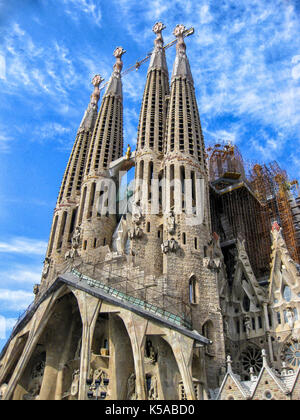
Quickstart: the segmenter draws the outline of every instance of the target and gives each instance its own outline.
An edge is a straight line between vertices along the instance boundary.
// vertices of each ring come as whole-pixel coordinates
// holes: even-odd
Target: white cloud
[[[27,285],[31,288],[35,284],[39,284],[41,280],[42,264],[34,267],[27,265],[15,265],[13,269],[4,269],[0,271],[0,287],[8,287],[12,288],[16,285],[22,284],[23,286]]]
[[[1,52],[0,54],[0,79],[1,79],[5,80],[6,78],[6,61],[5,57]]]
[[[206,5],[201,6],[199,11],[200,21],[201,24],[206,24],[210,23],[213,19],[213,17],[210,13],[210,9],[208,4],[204,4]]]
[[[0,289],[0,301],[2,314],[6,311],[24,311],[30,305],[33,300],[33,293],[28,292],[23,290]]]
[[[18,237],[6,242],[0,242],[0,253],[10,253],[14,254],[14,253],[26,255],[45,255],[47,245],[48,244],[44,241],[26,238]]]
[[[66,11],[70,16],[70,17],[76,21],[79,21],[79,17],[78,13],[82,13],[87,15],[95,25],[100,26],[102,18],[102,14],[100,4],[100,2],[96,0],[62,0],[66,6]]]

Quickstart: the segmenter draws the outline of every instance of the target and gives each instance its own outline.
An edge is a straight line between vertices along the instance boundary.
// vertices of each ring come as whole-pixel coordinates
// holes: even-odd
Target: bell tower
[[[158,22],[153,26],[153,31],[156,35],[154,46],[148,71],[141,109],[138,131],[137,144],[135,180],[136,184],[134,202],[135,200],[135,210],[138,214],[133,216],[133,227],[131,232],[132,244],[132,251],[136,258],[137,263],[147,270],[151,271],[151,274],[158,275],[162,274],[163,264],[161,250],[161,244],[163,239],[162,224],[162,191],[163,171],[162,167],[167,111],[167,101],[169,93],[169,79],[162,32],[165,27],[162,22]],[[151,261],[145,257],[151,254]]]
[[[114,52],[116,60],[101,106],[96,122],[88,153],[87,162],[81,194],[78,218],[78,225],[81,229],[82,245],[81,254],[83,257],[86,253],[103,246],[110,245],[113,233],[116,226],[116,212],[114,208],[109,208],[109,194],[114,194],[113,183],[110,178],[109,170],[109,166],[112,161],[121,157],[123,150],[123,99],[121,73],[123,67],[122,56],[126,51],[121,47],[117,47]]]
[[[78,215],[78,209],[80,198],[81,188],[87,161],[87,155],[97,117],[98,108],[98,104],[100,96],[100,86],[103,81],[101,75],[96,75],[92,81],[94,88],[90,102],[78,130],[73,148],[64,174],[54,213],[53,220],[45,262],[42,277],[42,284],[51,281],[51,272],[55,271],[55,266],[64,262],[65,254],[71,246],[71,240],[74,233]]]

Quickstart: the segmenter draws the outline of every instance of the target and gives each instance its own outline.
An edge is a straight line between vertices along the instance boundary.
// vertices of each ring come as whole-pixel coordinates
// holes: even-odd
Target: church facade
[[[283,229],[275,220],[252,219],[246,212],[251,208],[260,210],[260,202],[244,176],[242,168],[228,169],[213,179],[210,174],[191,69],[185,45],[186,28],[181,24],[175,27],[176,56],[170,81],[162,33],[164,25],[158,21],[153,28],[156,38],[150,60],[140,114],[136,150],[123,153],[123,107],[122,74],[124,49],[120,46],[113,52],[116,60],[99,109],[101,75],[93,78],[94,91],[77,133],[58,197],[40,284],[34,287],[34,302],[18,322],[0,356],[0,398],[6,400],[176,400],[241,399],[299,399],[300,333],[300,269],[287,247]],[[121,196],[122,177],[135,166],[134,187]],[[269,252],[252,245],[252,240],[269,245]],[[231,146],[229,157],[234,162],[236,150]],[[229,213],[227,199],[236,206]],[[299,222],[295,213],[295,227]]]

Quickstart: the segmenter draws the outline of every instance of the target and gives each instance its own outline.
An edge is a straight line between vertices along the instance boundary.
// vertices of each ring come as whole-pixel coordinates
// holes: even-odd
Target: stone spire
[[[153,26],[153,32],[157,35],[154,43],[154,47],[148,71],[146,84],[141,108],[138,133],[137,150],[145,149],[149,149],[159,153],[163,153],[163,143],[165,131],[166,115],[167,111],[166,96],[169,95],[169,85],[168,70],[166,60],[165,51],[163,45],[162,31],[165,27],[160,21]]]
[[[189,82],[193,83],[193,79],[191,73],[189,61],[186,54],[186,45],[184,41],[184,33],[186,29],[184,25],[181,24],[176,26],[173,33],[177,39],[176,52],[176,56],[173,69],[172,80],[177,77],[186,78]]]
[[[63,199],[74,199],[76,195],[80,193],[81,186],[86,163],[87,152],[91,139],[97,116],[100,93],[99,87],[104,80],[100,75],[96,75],[92,81],[94,87],[94,91],[91,96],[90,102],[79,127],[75,141],[63,179],[58,199],[58,204],[62,203]]]
[[[186,53],[186,46],[184,40],[184,33],[186,29],[183,25],[177,25],[173,33],[177,37],[176,55],[171,82],[171,90],[169,110],[167,126],[167,152],[180,152],[184,154],[192,156],[201,166],[203,171],[206,171],[205,150],[199,114],[197,105],[193,80],[188,59]]]
[[[89,151],[86,171],[86,175],[92,174],[96,174],[108,168],[110,162],[122,156],[123,148],[123,102],[121,73],[123,65],[122,56],[125,52],[122,47],[117,47],[114,52],[116,60],[113,69],[101,106],[97,119]]]
[[[151,268],[155,274],[161,274],[162,270],[162,258],[161,247],[162,236],[161,227],[162,223],[161,218],[161,209],[157,208],[156,212],[150,212],[151,203],[151,198],[160,193],[159,201],[161,202],[162,190],[155,187],[162,178],[161,163],[163,156],[163,144],[165,136],[165,132],[167,113],[167,103],[166,99],[169,94],[169,79],[165,53],[163,43],[162,32],[165,27],[160,21],[153,26],[153,31],[156,35],[156,37],[149,67],[147,77],[140,114],[137,143],[136,164],[135,178],[136,182],[136,191],[134,199],[139,205],[143,214],[146,233],[142,239],[138,237],[133,238],[132,243],[132,249],[139,249],[139,257],[147,270],[152,263]],[[147,255],[153,255],[150,264],[147,259]],[[140,247],[144,240],[145,242],[144,246]]]
[[[93,79],[94,91],[91,96],[90,102],[85,113],[77,133],[74,145],[63,178],[54,214],[46,258],[47,265],[52,260],[52,269],[56,263],[61,263],[64,259],[65,252],[69,249],[71,243],[71,239],[74,232],[77,215],[77,210],[79,202],[82,183],[87,160],[87,153],[91,140],[93,131],[97,116],[100,93],[99,87],[104,79],[100,75],[96,75]],[[42,276],[48,280],[48,276]]]
[[[164,43],[162,35],[162,31],[166,28],[164,24],[160,22],[158,22],[153,26],[153,31],[157,36],[154,42],[154,49],[152,53],[149,67],[148,72],[148,74],[151,70],[156,69],[164,71],[168,76],[168,71],[165,53],[164,47]]]

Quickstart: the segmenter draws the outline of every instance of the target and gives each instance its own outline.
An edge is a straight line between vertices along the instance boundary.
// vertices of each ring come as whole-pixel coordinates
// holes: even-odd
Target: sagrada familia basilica
[[[99,108],[101,77],[97,74],[93,80],[94,90],[77,133],[58,196],[40,285],[35,286],[33,303],[19,320],[0,355],[0,398],[4,400],[82,400],[91,399],[114,400],[300,400],[300,245],[300,201],[294,193],[296,181],[290,182],[276,163],[254,166],[248,174],[236,145],[219,144],[205,149],[192,74],[186,51],[187,30],[182,24],[175,27],[176,56],[170,81],[162,32],[164,25],[159,22],[152,28],[156,36],[150,60],[141,107],[135,152],[129,146],[124,156],[123,129],[122,56],[125,52],[120,46],[114,51],[115,63]],[[133,188],[122,188],[124,176],[134,166]]]

